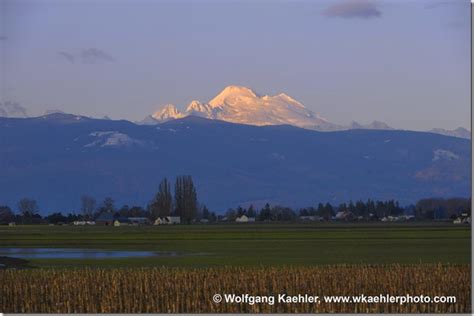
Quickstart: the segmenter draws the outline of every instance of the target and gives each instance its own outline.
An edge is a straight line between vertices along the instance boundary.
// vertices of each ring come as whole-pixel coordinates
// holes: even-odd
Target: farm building
[[[150,220],[148,218],[144,217],[128,217],[128,220],[131,224],[136,225],[147,225],[151,224]]]
[[[74,220],[73,225],[78,226],[91,225],[95,225],[95,222],[93,221],[75,221]]]
[[[181,222],[180,217],[176,216],[168,216],[166,217],[160,217],[155,220],[154,225],[165,225],[180,224]]]
[[[235,221],[238,222],[242,223],[255,222],[255,217],[249,217],[245,215],[241,215],[243,216],[237,217]]]
[[[334,219],[337,220],[346,221],[350,221],[355,219],[356,218],[355,216],[352,212],[348,211],[339,211],[341,212],[337,212]]]
[[[455,219],[454,219],[453,223],[456,224],[471,224],[471,218],[468,213],[462,213],[462,214]]]
[[[116,219],[115,219],[113,223],[114,226],[116,227],[123,226],[127,226],[131,224],[131,223],[127,217],[120,217]]]
[[[302,221],[321,221],[322,219],[322,217],[318,216],[301,216],[298,218]]]
[[[101,213],[95,220],[96,224],[99,225],[112,226],[115,220],[115,219],[112,213]]]

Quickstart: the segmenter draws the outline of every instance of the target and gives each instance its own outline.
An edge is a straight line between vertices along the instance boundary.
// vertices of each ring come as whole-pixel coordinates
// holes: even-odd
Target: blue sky
[[[32,116],[42,114],[49,109],[99,117],[107,115],[115,119],[139,120],[168,102],[183,108],[193,99],[207,102],[227,85],[234,84],[247,86],[262,94],[286,93],[334,123],[347,124],[353,120],[365,123],[378,119],[398,128],[424,130],[436,127],[451,128],[470,127],[470,3],[466,0],[436,1],[371,0],[295,1],[245,1],[73,0],[2,0],[0,7],[0,99],[20,102]]]

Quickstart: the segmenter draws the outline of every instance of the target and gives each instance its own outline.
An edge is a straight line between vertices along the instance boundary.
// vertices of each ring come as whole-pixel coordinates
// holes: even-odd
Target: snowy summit
[[[196,100],[192,101],[187,107],[185,112],[180,112],[176,106],[170,104],[166,106],[152,115],[153,119],[159,122],[185,117],[190,115],[236,123],[261,126],[266,125],[282,125],[286,124],[311,129],[322,129],[326,130],[337,129],[337,125],[330,123],[325,119],[308,109],[301,103],[289,96],[283,93],[273,96],[266,95],[262,96],[259,95],[249,88],[241,86],[232,85],[227,87],[206,104]]]

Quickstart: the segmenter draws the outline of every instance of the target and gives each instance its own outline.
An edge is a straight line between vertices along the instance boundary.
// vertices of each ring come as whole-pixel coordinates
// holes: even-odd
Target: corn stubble
[[[415,265],[354,265],[309,267],[253,268],[224,267],[203,269],[165,268],[83,269],[55,269],[9,270],[0,271],[0,311],[10,313],[120,313],[231,312],[280,312],[297,313],[320,312],[394,313],[435,312],[471,312],[471,278],[469,265],[443,265],[419,264]],[[228,293],[258,295],[277,295],[281,293],[292,295],[304,294],[317,295],[378,295],[382,294],[401,295],[454,295],[458,300],[453,304],[358,304],[326,303],[316,304],[304,303],[267,305],[263,304],[249,305],[245,304],[213,303],[212,296],[216,293]]]

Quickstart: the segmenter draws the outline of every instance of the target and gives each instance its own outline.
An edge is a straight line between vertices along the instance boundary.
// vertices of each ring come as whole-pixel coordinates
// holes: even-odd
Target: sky
[[[333,123],[348,124],[352,121],[363,123],[379,120],[399,129],[426,130],[436,127],[451,129],[461,126],[470,129],[470,2],[466,0],[333,0],[291,1],[273,0],[238,1],[182,0],[167,1],[153,0],[0,0],[0,101],[18,101],[32,117],[53,110],[96,117],[108,116],[114,119],[140,120],[169,102],[183,109],[193,99],[207,102],[228,85],[248,86],[258,93],[272,95],[284,92]]]

